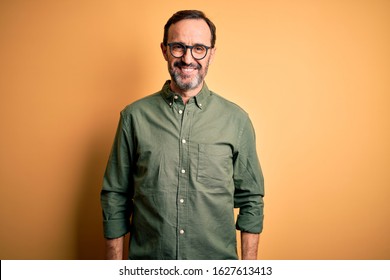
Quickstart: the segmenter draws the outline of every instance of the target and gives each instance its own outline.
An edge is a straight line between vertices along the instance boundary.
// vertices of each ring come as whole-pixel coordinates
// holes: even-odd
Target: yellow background
[[[182,9],[199,9],[204,11],[217,25],[217,55],[206,80],[211,89],[240,105],[249,113],[256,130],[259,155],[264,173],[266,186],[264,231],[262,235],[259,257],[263,259],[390,259],[390,171],[390,15],[390,0],[307,0],[175,1],[97,1],[93,0],[45,1],[1,0],[0,5],[0,214],[0,259],[100,259],[104,256],[99,195],[103,174],[113,139],[120,111],[128,103],[159,90],[169,76],[159,47],[165,22],[176,11]]]

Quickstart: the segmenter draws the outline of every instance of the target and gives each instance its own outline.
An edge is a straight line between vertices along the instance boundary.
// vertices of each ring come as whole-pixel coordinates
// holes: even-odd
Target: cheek
[[[170,68],[175,68],[174,63],[175,65],[175,60],[171,59],[166,60],[168,61],[168,64]]]
[[[208,67],[209,62],[207,61],[200,63],[201,67],[201,70],[200,71],[204,72]]]
[[[170,56],[167,61],[168,61],[168,65],[172,68],[176,68],[175,64],[176,62],[180,62],[180,59],[176,58],[174,58]]]

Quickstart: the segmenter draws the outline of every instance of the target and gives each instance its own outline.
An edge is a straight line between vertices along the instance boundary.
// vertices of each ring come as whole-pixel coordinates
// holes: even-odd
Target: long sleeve
[[[263,211],[264,205],[263,201],[264,191],[264,180],[256,150],[256,146],[255,133],[252,125],[249,119],[248,119],[240,132],[238,150],[235,157],[234,166],[234,175],[235,191],[234,200],[235,208],[240,208],[237,220],[236,227],[239,230],[252,233],[260,233],[263,228],[263,222],[264,216]]]
[[[103,214],[103,222],[104,236],[107,238],[116,238],[122,236],[128,232],[130,228],[130,216],[132,212],[132,202],[133,184],[131,180],[131,161],[133,144],[132,139],[128,132],[125,130],[129,127],[126,123],[121,113],[121,116],[107,166],[105,171],[101,193],[101,203]]]

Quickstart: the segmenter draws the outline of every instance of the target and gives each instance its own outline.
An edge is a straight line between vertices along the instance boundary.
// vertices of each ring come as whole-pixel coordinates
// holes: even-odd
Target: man
[[[262,230],[263,214],[263,178],[256,152],[254,131],[247,115],[242,109],[209,90],[204,81],[209,66],[215,55],[216,27],[201,11],[178,11],[169,19],[164,29],[164,38],[161,47],[172,80],[165,83],[161,91],[133,103],[122,111],[117,132],[105,175],[101,194],[107,254],[107,259],[123,259],[124,236],[130,231],[129,259],[237,259],[236,240],[236,229],[241,230],[242,247],[242,259],[257,259],[259,235]],[[234,207],[241,208],[235,224]]]

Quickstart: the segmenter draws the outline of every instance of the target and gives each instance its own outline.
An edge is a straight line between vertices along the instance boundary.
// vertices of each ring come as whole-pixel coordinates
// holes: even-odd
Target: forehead
[[[202,19],[185,19],[171,25],[168,31],[168,41],[171,42],[175,41],[176,42],[182,42],[188,44],[201,43],[206,45],[210,44],[211,40],[211,32],[209,27],[206,22]]]

